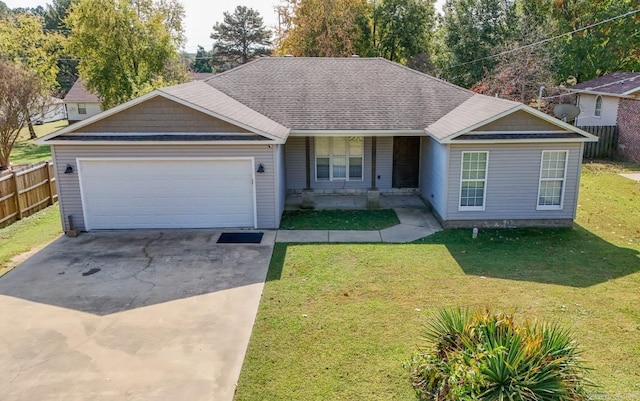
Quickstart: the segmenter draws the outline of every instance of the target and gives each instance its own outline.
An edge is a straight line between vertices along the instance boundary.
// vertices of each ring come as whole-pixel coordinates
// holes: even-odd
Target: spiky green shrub
[[[405,364],[410,373],[412,383],[420,399],[433,401],[460,400],[556,401],[579,401],[587,399],[584,389],[589,383],[585,377],[586,370],[579,357],[580,353],[569,332],[555,324],[532,322],[516,322],[513,314],[493,313],[487,310],[470,311],[461,309],[446,309],[438,312],[425,326],[423,333],[424,345],[415,352]]]

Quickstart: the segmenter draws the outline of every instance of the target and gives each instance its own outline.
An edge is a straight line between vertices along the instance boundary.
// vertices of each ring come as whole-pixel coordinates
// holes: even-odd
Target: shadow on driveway
[[[75,238],[61,237],[0,279],[0,294],[100,315],[105,315],[165,302],[263,282],[273,246],[271,233],[266,233],[261,245],[247,244],[215,244],[220,232],[209,230],[141,230],[86,233]]]

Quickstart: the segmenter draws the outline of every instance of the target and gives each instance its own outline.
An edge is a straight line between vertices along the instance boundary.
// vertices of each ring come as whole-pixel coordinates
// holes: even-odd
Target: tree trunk
[[[34,128],[31,120],[29,120],[27,124],[28,124],[28,127],[30,135],[30,139],[36,139],[38,138]]]

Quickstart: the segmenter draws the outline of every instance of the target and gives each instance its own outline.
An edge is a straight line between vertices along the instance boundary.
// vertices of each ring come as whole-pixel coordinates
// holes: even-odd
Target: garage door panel
[[[140,228],[205,228],[228,227],[254,227],[253,163],[249,160],[97,160],[85,159],[80,161],[80,173],[85,219],[89,229]]]

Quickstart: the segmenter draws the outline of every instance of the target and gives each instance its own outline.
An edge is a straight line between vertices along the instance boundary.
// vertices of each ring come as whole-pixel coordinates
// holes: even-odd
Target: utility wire
[[[497,57],[524,49],[542,44],[579,32],[590,29],[597,26],[622,18],[638,13],[640,9],[636,9],[620,15],[613,17],[576,29],[572,31],[561,34],[535,42],[488,56],[457,64],[450,67],[451,68],[462,66]]]

